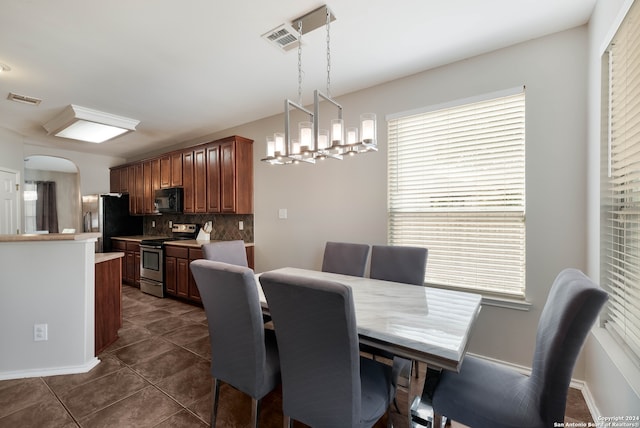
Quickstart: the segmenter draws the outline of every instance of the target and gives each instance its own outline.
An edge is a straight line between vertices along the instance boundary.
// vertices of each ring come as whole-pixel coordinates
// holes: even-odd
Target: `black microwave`
[[[183,188],[179,188],[171,188],[159,189],[155,191],[155,211],[161,213],[183,213]]]

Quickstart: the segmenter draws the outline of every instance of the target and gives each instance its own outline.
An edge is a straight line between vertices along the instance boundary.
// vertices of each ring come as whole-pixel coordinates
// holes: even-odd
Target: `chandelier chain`
[[[298,41],[298,104],[302,106],[302,20],[298,20],[298,30],[299,34]]]
[[[330,8],[326,8],[326,29],[327,31],[326,36],[327,50],[326,48],[327,56],[327,87],[326,89],[328,97],[331,97],[330,86],[330,81],[331,61],[330,38],[330,31],[331,13],[329,9]]]

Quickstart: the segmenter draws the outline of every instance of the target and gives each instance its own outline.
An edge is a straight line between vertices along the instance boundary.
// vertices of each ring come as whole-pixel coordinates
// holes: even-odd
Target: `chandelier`
[[[266,138],[267,156],[261,160],[274,165],[295,164],[302,162],[311,163],[327,158],[342,160],[344,156],[377,151],[376,115],[372,113],[360,114],[360,127],[344,127],[342,106],[331,98],[330,87],[331,58],[330,41],[330,22],[336,18],[326,5],[292,21],[292,25],[298,29],[298,103],[286,98],[284,104],[284,132],[278,132]],[[317,90],[314,91],[313,112],[302,106],[302,35],[318,27],[323,21],[326,31],[327,85],[325,94]],[[330,121],[327,128],[322,129],[320,119],[320,103],[322,99],[335,107],[336,113]],[[290,113],[292,109],[300,112],[309,119],[299,122],[295,134],[292,133]]]

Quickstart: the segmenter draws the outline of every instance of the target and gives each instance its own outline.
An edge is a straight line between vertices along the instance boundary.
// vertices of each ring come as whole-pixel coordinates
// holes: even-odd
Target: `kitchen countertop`
[[[209,240],[211,241],[198,240],[192,239],[194,240],[183,240],[169,241],[165,242],[165,245],[179,246],[183,247],[200,248],[205,244],[212,242],[220,242],[223,240]],[[112,239],[116,239],[125,241],[138,242],[149,239],[155,239],[168,238],[167,236],[157,235],[137,235],[133,236],[124,236],[112,237]],[[248,243],[244,242],[246,247],[250,247],[254,246],[254,243]]]
[[[178,240],[176,241],[171,241],[165,242],[165,245],[196,248],[200,248],[204,245],[213,242],[222,242],[222,240],[212,240],[208,241],[200,240]],[[245,247],[250,247],[254,246],[254,243],[245,243]]]
[[[143,240],[168,238],[168,236],[164,235],[135,235],[131,236],[122,236],[112,237],[111,239],[123,240],[124,241],[138,242],[138,243]]]
[[[95,256],[95,262],[96,264],[123,257],[124,257],[125,253],[123,252],[109,252],[107,253],[96,253]]]
[[[99,233],[78,233],[68,234],[57,233],[53,234],[32,234],[0,235],[0,242],[19,242],[42,241],[77,241],[100,238],[101,234]]]

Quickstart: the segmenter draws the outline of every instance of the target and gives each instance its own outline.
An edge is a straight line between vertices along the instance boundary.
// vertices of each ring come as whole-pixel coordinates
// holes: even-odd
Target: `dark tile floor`
[[[210,352],[206,317],[203,309],[171,299],[161,299],[141,293],[138,289],[124,285],[123,290],[123,326],[115,343],[99,356],[101,363],[88,373],[82,374],[0,381],[0,428],[95,427],[206,427],[210,418],[211,380],[209,372]],[[217,427],[242,427],[249,425],[250,409],[250,398],[226,385],[221,388]],[[260,427],[282,427],[281,390],[277,389],[262,400]],[[571,389],[567,409],[567,421],[587,422],[592,420],[581,393]],[[395,427],[407,427],[406,408],[406,391],[399,390],[398,401],[403,413],[389,412]],[[386,417],[375,426],[386,427]],[[422,383],[414,382],[416,393]]]

